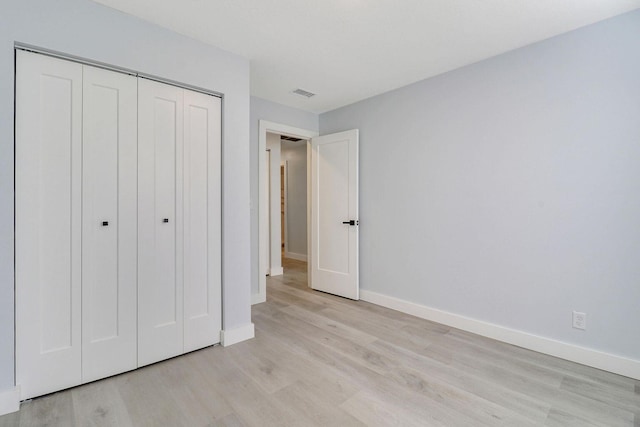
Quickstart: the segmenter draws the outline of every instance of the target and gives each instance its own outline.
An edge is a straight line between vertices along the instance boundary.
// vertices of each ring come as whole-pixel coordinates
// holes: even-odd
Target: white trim
[[[567,360],[607,371],[640,380],[640,361],[619,356],[535,335],[452,313],[432,308],[378,293],[361,289],[360,298],[365,301],[425,319],[514,345]]]
[[[283,275],[284,271],[282,266],[275,268],[272,267],[269,275],[272,276],[276,276]],[[266,276],[265,279],[266,281]]]
[[[284,210],[282,214],[283,218],[283,236],[284,234],[283,246],[284,252],[287,253],[289,245],[288,240],[289,240],[288,225],[288,175],[289,161],[287,160],[282,161],[282,149],[281,150],[281,167],[283,167],[283,182],[280,183],[283,187],[284,199]]]
[[[285,251],[284,257],[287,258],[306,262],[307,260],[307,255],[303,254],[288,252]]]
[[[20,407],[20,387],[19,385],[10,390],[0,391],[0,416],[18,411],[19,411]]]
[[[257,293],[255,293],[251,295],[251,305],[259,304],[262,303],[266,302],[266,295],[261,295]]]
[[[281,139],[279,135],[272,133],[267,133],[267,154],[269,159],[268,170],[265,180],[268,181],[267,197],[268,223],[269,231],[268,252],[269,256],[268,261],[268,267],[269,275],[277,275],[282,268],[282,247],[281,204]]]
[[[307,156],[307,207],[306,220],[307,242],[307,285],[310,289],[312,288],[311,265],[308,261],[312,255],[311,248],[311,193],[312,189],[311,184],[311,155],[312,153],[311,140],[308,140],[306,146]]]
[[[262,302],[266,300],[266,277],[268,260],[266,258],[267,250],[266,248],[269,243],[268,232],[268,219],[266,215],[267,201],[267,196],[264,190],[266,187],[265,179],[266,175],[265,167],[266,161],[266,142],[267,132],[269,132],[305,139],[309,139],[318,135],[317,131],[307,130],[264,120],[259,121],[258,171],[259,185],[258,183],[259,201],[259,206],[258,210],[259,220],[259,230],[258,234],[259,246],[259,272],[258,274],[259,286],[258,294],[252,295],[252,303]]]
[[[14,49],[35,53],[77,63],[133,76],[158,82],[201,93],[223,99],[224,95],[222,93],[214,91],[197,86],[192,85],[133,70],[125,67],[121,67],[110,64],[60,52],[31,45],[19,42],[14,42]]]
[[[228,330],[221,330],[221,346],[227,347],[240,342],[254,338],[255,334],[254,323],[250,323],[243,326]]]
[[[259,204],[259,235],[261,233],[263,217],[266,225],[264,231],[265,234],[264,239],[265,244],[264,249],[260,246],[259,263],[259,272],[264,276],[270,275],[271,267],[271,249],[270,245],[271,239],[271,229],[270,225],[271,221],[271,211],[269,208],[269,204],[271,189],[271,149],[265,149],[264,168],[265,179],[259,183],[263,185],[264,195],[267,204],[263,214],[260,213],[260,209],[262,209]],[[260,235],[258,237],[260,243]],[[264,267],[262,264],[264,261]]]

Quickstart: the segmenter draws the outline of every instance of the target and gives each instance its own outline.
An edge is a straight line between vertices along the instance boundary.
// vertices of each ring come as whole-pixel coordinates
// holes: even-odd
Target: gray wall
[[[259,228],[258,221],[259,217],[258,210],[259,205],[258,194],[258,165],[259,121],[264,120],[308,130],[317,131],[319,126],[319,118],[317,114],[303,111],[255,97],[251,97],[250,131],[251,145],[250,163],[251,179],[251,275],[252,291],[255,295],[259,292],[258,271],[258,234]]]
[[[287,207],[286,217],[287,215],[286,252],[295,254],[302,255],[307,255],[307,147],[306,142],[294,142],[282,141],[281,146],[281,159],[282,163],[287,162]]]
[[[0,392],[14,386],[14,327],[13,176],[14,42],[21,42],[162,77],[224,93],[223,178],[223,273],[224,328],[228,329],[249,324],[250,316],[249,151],[249,62],[244,59],[86,0],[4,0],[0,17],[0,312]]]
[[[360,128],[360,209],[361,288],[405,300],[557,340],[639,360],[640,287],[640,11],[636,11],[321,115],[321,134]],[[571,329],[572,309],[588,314],[587,331]]]

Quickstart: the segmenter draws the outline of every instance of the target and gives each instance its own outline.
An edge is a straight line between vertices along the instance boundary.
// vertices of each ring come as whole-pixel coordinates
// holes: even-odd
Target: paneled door
[[[16,67],[16,136],[15,167],[16,297],[16,381],[21,387],[22,398],[28,398],[81,384],[81,237],[82,121],[82,65],[45,56],[18,51]]]
[[[83,66],[83,179],[82,202],[83,207],[82,303],[82,381],[87,382],[137,368],[137,334],[137,235],[137,77],[87,66]]]
[[[311,288],[353,299],[359,299],[358,224],[358,130],[351,130],[344,132],[312,138],[311,149],[311,249],[310,254]]]
[[[220,342],[222,321],[221,274],[221,100],[216,97],[130,75],[39,54],[17,51],[16,84],[16,273],[16,378],[23,400],[114,375]]]
[[[184,351],[188,352],[220,342],[221,318],[221,189],[221,102],[219,98],[184,89],[184,320]]]
[[[175,356],[183,353],[184,344],[183,285],[183,258],[181,249],[183,240],[182,194],[183,134],[183,89],[149,80],[139,79],[138,150],[138,331],[139,335],[138,354],[138,365],[142,366]]]

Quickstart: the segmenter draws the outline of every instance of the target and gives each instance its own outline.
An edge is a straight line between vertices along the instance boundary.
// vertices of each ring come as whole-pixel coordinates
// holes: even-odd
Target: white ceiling
[[[640,0],[201,0],[94,0],[106,5],[250,59],[251,63],[251,94],[275,102],[318,113],[333,109],[538,41],[635,9],[640,7]],[[291,93],[298,87],[318,94],[308,99]]]

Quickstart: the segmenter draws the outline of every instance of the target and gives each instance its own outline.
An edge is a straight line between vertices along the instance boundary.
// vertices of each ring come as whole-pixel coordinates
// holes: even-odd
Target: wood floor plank
[[[244,342],[227,349],[232,356],[234,356],[233,361],[244,374],[253,381],[266,393],[270,394],[296,381],[295,376],[288,371],[285,363],[279,363],[279,360],[274,360],[261,352],[255,350],[257,341],[262,339],[257,337],[250,342]],[[286,356],[280,360],[287,360]]]
[[[510,357],[505,354],[488,351],[485,347],[474,346],[465,341],[450,339],[448,335],[441,335],[440,337],[436,337],[430,347],[432,350],[439,346],[441,355],[449,354],[448,359],[456,358],[461,359],[465,358],[468,360],[479,361],[497,366],[506,371],[515,372],[528,375],[532,379],[554,386],[559,387],[564,378],[565,374],[538,364],[532,363],[525,359],[517,357]]]
[[[387,319],[373,319],[364,317],[359,313],[342,310],[337,310],[333,308],[328,308],[318,313],[336,320],[351,327],[359,329],[382,340],[387,341],[410,350],[421,350],[433,342],[429,337],[416,335],[402,331],[401,327],[395,327],[385,321]]]
[[[207,427],[247,427],[247,423],[246,425],[237,414],[233,413],[223,417],[225,418],[218,419],[209,424]]]
[[[325,344],[311,333],[297,336],[295,331],[291,329],[282,333],[281,339],[288,341],[291,346],[298,347],[300,352],[310,352],[307,354],[329,358],[324,363],[339,370],[351,380],[355,381],[357,385],[363,389],[380,393],[382,389],[388,398],[393,395],[395,399],[400,399],[404,404],[411,401],[416,408],[428,408],[431,414],[439,414],[438,419],[457,419],[458,425],[470,425],[474,423],[478,425],[485,425],[478,420],[467,416],[461,411],[452,410],[442,403],[433,399],[428,395],[421,395],[406,387],[402,387],[390,378],[384,377],[380,373],[388,373],[397,363],[385,358],[379,358],[384,361],[384,369],[380,370],[376,364],[372,365],[363,362],[357,357],[353,357],[349,352],[337,351],[329,346],[325,348]],[[273,321],[269,319],[261,319],[261,327],[271,326]]]
[[[595,424],[586,418],[570,414],[556,409],[552,409],[549,414],[548,418],[545,425],[551,427],[598,427],[600,424]]]
[[[195,358],[194,354],[189,354],[168,363],[158,364],[162,381],[185,419],[186,423],[191,426],[206,426],[233,413],[233,409],[228,403],[219,389],[210,387],[204,378],[202,371],[191,362]]]
[[[377,340],[377,338],[371,335],[321,315],[308,311],[296,306],[287,306],[289,307],[282,308],[281,311],[319,328],[336,334],[347,340],[363,345],[368,344]]]
[[[588,381],[567,375],[562,382],[561,388],[579,395],[586,397],[613,407],[632,412],[635,411],[640,403],[640,398],[638,395],[629,393],[625,390],[619,389],[615,389],[603,385],[596,382]]]
[[[370,426],[376,425],[385,426],[443,426],[446,425],[435,420],[430,422],[419,416],[407,411],[401,411],[393,402],[389,402],[382,398],[377,398],[369,393],[365,392],[361,392],[340,406],[340,407],[359,420],[365,425]]]
[[[548,369],[555,370],[564,375],[571,375],[575,377],[610,385],[612,387],[632,390],[636,381],[630,378],[597,369],[551,356],[546,354],[534,352],[530,350],[522,348],[467,332],[456,329],[451,329],[449,336],[454,340],[461,341],[465,341],[470,345],[482,347],[492,352],[513,358],[520,358],[532,363],[538,364]]]
[[[245,375],[234,362],[231,354],[220,347],[195,354],[192,363],[196,368],[206,373],[205,378],[211,387],[217,388],[223,392],[225,397],[241,421],[248,426],[295,426],[300,416],[296,408],[286,405],[286,402],[280,402],[270,394],[266,393],[250,378]]]
[[[184,426],[188,425],[182,416],[180,409],[162,380],[162,365],[168,362],[164,362],[145,367],[136,371],[124,374],[114,378],[121,396],[127,408],[132,423],[136,426],[146,426],[150,427],[161,425]]]
[[[537,380],[526,373],[504,369],[497,365],[480,360],[475,360],[467,356],[454,358],[451,363],[452,367],[461,372],[482,377],[486,380],[501,384],[512,390],[519,390],[523,393],[548,404],[554,409],[573,415],[586,414],[591,421],[602,426],[619,425],[626,425],[632,414],[628,411],[609,405],[604,405],[600,402],[568,391],[564,391],[559,387],[553,384],[548,384]]]
[[[76,425],[73,414],[73,403],[70,389],[39,398],[33,400],[25,404],[21,405],[20,413],[20,427],[71,427]]]
[[[313,386],[299,381],[278,391],[274,396],[276,398],[300,409],[304,418],[299,421],[299,425],[318,426],[326,426],[363,427],[365,424],[346,412],[333,402],[330,396],[326,396]]]
[[[314,339],[309,339],[308,335],[298,333],[290,326],[277,321],[272,318],[263,318],[255,316],[260,325],[256,324],[257,333],[262,332],[269,334],[273,340],[309,361],[312,365],[321,366],[324,371],[334,375],[344,376],[361,388],[374,387],[380,380],[382,376],[363,364],[334,350],[330,347],[326,346]]]
[[[108,379],[103,381],[99,381],[78,387],[71,390],[75,420],[77,426],[111,427],[112,426],[131,427],[134,425],[131,420],[125,404],[122,399],[113,379]]]
[[[21,411],[17,411],[17,412],[10,413],[3,416],[0,416],[0,427],[19,427],[20,423]]]
[[[382,341],[370,344],[384,354],[402,361],[402,365],[421,373],[429,378],[449,384],[453,387],[472,393],[495,404],[505,407],[532,421],[542,422],[546,419],[551,406],[546,403],[532,397],[517,390],[510,389],[488,379],[462,372],[449,365],[421,354],[417,354]]]

